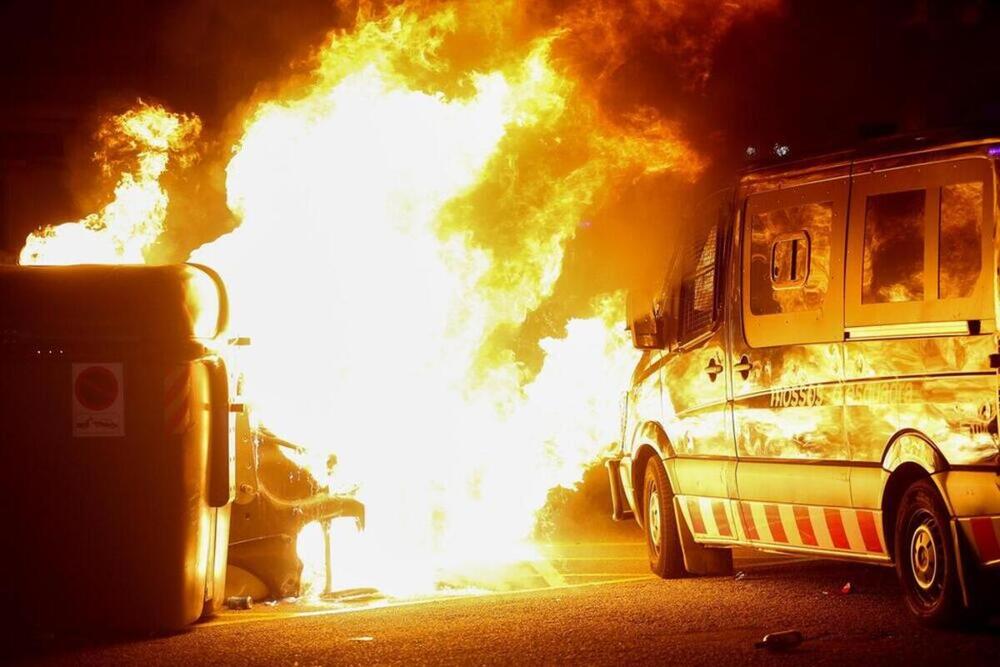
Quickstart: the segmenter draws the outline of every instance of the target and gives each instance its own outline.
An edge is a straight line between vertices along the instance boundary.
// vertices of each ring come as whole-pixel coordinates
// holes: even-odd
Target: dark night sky
[[[913,0],[905,2],[791,2],[785,17],[736,27],[717,55],[714,81],[708,93],[715,123],[736,139],[765,141],[780,138],[796,146],[823,148],[851,142],[861,125],[889,123],[906,132],[1000,118],[1000,67],[995,46],[1000,20],[995,4],[971,0],[958,0],[935,2]]]
[[[88,2],[7,0],[0,9],[0,56],[6,65],[3,71],[3,110],[6,115],[20,108],[53,108],[84,115],[97,107],[140,95],[165,102],[175,109],[196,112],[211,123],[220,120],[232,106],[251,93],[258,83],[281,74],[291,59],[306,57],[310,47],[338,22],[339,12],[330,0],[257,0],[250,2],[227,0],[142,0],[93,0]]]

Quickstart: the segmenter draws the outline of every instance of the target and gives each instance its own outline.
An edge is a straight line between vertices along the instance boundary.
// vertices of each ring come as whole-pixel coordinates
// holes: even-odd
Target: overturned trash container
[[[230,504],[234,496],[234,451],[229,402],[229,376],[219,352],[227,322],[226,290],[214,271],[195,265],[150,266],[0,267],[0,494],[0,528],[5,532],[0,557],[0,593],[8,612],[30,627],[45,629],[162,630],[179,628],[218,608],[224,599]]]

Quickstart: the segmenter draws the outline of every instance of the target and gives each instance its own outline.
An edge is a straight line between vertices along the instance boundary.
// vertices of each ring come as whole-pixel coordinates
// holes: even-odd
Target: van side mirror
[[[633,346],[638,349],[662,349],[664,346],[664,333],[661,319],[651,312],[645,312],[629,323],[629,328],[632,334]]]
[[[645,295],[630,291],[626,301],[626,313],[627,327],[631,333],[634,347],[638,349],[662,349],[665,344],[665,330],[662,319],[657,313],[652,300]]]

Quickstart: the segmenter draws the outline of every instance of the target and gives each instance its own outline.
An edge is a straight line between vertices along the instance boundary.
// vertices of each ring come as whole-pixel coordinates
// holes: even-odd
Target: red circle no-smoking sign
[[[119,394],[119,383],[113,372],[105,366],[91,366],[80,372],[76,379],[74,390],[77,401],[86,409],[97,412],[105,410],[113,405]]]

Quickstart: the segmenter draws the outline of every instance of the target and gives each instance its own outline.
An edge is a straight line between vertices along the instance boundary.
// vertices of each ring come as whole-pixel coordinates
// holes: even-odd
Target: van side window
[[[917,301],[923,300],[923,286],[925,210],[925,190],[911,190],[870,196],[866,199],[862,272],[862,304]]]
[[[973,330],[972,321],[993,320],[995,311],[989,271],[994,222],[993,162],[981,156],[922,164],[891,165],[884,169],[861,166],[852,180],[845,285],[845,323],[847,337],[891,335],[892,329],[874,331],[869,328],[922,323],[944,323],[955,326],[954,331]]]
[[[833,202],[804,204],[756,214],[750,220],[750,308],[752,315],[765,315],[820,310],[829,288],[830,276],[830,253],[833,212]]]
[[[862,304],[924,301],[924,254],[925,204],[928,193],[924,190],[911,190],[870,196],[866,200],[864,248],[862,268]],[[977,283],[981,268],[982,182],[947,185],[940,187],[938,287],[937,299],[963,298],[971,295]]]
[[[745,204],[741,237],[737,240],[741,251],[741,281],[739,290],[745,341],[753,348],[833,342],[843,338],[843,267],[845,255],[846,217],[850,183],[846,168],[840,166],[829,177],[819,181],[750,193]]]
[[[942,186],[940,194],[939,264],[939,298],[963,298],[972,295],[981,271],[983,191],[981,181]]]
[[[696,236],[691,248],[691,255],[688,259],[692,268],[691,273],[682,281],[681,298],[681,321],[682,339],[687,341],[710,329],[714,323],[715,307],[716,264],[718,249],[718,226],[712,225],[703,234]]]

